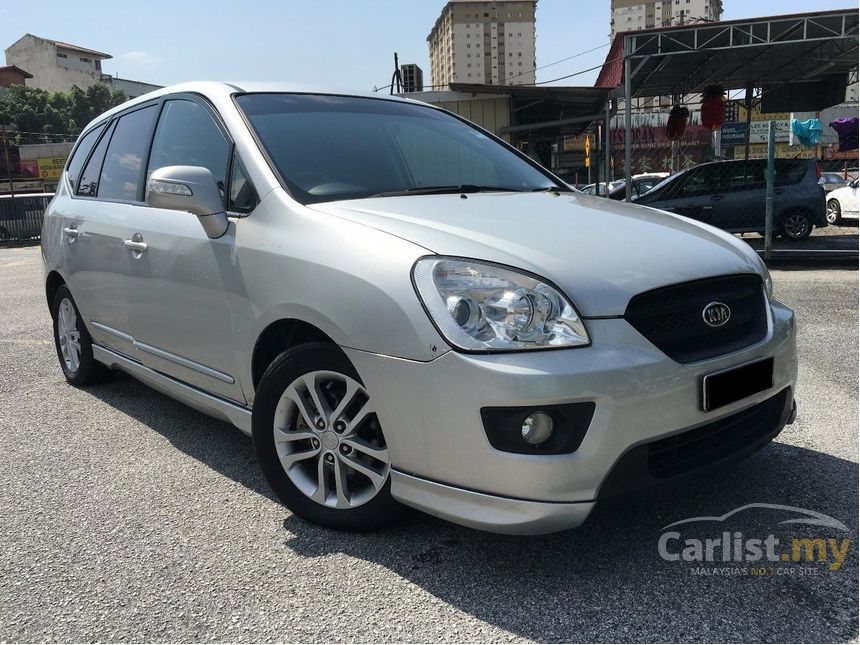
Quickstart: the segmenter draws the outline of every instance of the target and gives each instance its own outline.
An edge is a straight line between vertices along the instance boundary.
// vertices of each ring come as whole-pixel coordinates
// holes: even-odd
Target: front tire
[[[353,531],[374,529],[389,523],[397,516],[401,506],[390,495],[390,461],[388,449],[369,393],[346,356],[334,345],[308,342],[279,355],[263,375],[255,396],[252,422],[255,450],[264,475],[279,499],[294,513],[312,522],[332,529]]]
[[[837,199],[832,199],[827,202],[826,218],[829,224],[836,225],[840,223],[842,217],[840,204]]]
[[[87,330],[82,317],[69,290],[65,285],[61,285],[55,293],[51,308],[55,345],[61,368],[67,381],[76,386],[90,385],[103,381],[109,373],[109,369],[94,359],[92,348],[92,340]]]

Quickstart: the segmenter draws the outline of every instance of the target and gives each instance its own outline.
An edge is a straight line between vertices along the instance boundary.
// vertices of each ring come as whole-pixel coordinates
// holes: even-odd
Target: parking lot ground
[[[0,250],[0,375],[0,641],[736,641],[803,642],[853,640],[858,636],[858,290],[855,270],[774,271],[775,295],[798,311],[800,361],[797,420],[768,447],[742,463],[628,505],[600,509],[578,530],[541,537],[487,535],[412,512],[390,530],[364,534],[339,534],[300,521],[274,500],[256,465],[251,441],[232,427],[210,419],[122,375],[101,386],[79,390],[66,384],[58,367],[42,285],[38,248]],[[846,524],[851,541],[842,567],[832,572],[814,562],[803,575],[692,575],[688,566],[659,558],[657,544],[665,525],[690,517],[723,514],[752,502],[814,509]],[[773,517],[758,511],[747,515],[744,534],[764,536],[773,529]]]

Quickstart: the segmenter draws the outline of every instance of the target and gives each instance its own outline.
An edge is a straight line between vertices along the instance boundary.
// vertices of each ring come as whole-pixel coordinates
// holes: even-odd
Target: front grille
[[[786,389],[764,402],[725,418],[648,444],[647,466],[649,474],[656,479],[664,479],[684,474],[717,461],[741,450],[772,434],[785,413],[790,389]]]
[[[730,353],[751,345],[763,339],[767,331],[767,317],[762,281],[757,274],[743,274],[704,279],[660,288],[640,294],[632,298],[623,317],[648,340],[672,359],[680,363],[690,363]],[[723,302],[732,310],[729,319],[722,327],[711,327],[704,320],[703,311],[712,302]]]

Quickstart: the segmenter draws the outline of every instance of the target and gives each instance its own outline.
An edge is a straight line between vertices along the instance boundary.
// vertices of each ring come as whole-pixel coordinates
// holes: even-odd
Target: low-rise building
[[[128,98],[134,98],[162,86],[149,83],[116,78],[102,71],[102,61],[112,58],[110,54],[68,43],[43,38],[30,34],[25,34],[5,50],[6,64],[24,71],[31,76],[26,81],[25,85],[50,91],[69,91],[74,85],[84,89],[98,83],[108,84],[112,89],[122,90]]]

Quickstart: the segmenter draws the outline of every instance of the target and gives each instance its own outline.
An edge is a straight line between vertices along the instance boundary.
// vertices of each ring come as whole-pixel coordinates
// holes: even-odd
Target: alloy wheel
[[[353,378],[332,371],[314,371],[299,377],[286,388],[277,405],[273,429],[276,451],[282,467],[293,484],[308,497],[321,505],[338,509],[355,508],[373,499],[386,483],[390,466],[389,453],[367,390]]]
[[[826,218],[829,224],[836,224],[840,220],[841,214],[839,205],[836,200],[830,200],[827,205]]]
[[[804,237],[809,232],[809,224],[808,220],[803,214],[797,213],[792,213],[787,216],[784,223],[784,229],[787,236],[795,239]]]
[[[73,374],[77,372],[81,363],[81,343],[80,332],[77,327],[77,315],[73,304],[69,298],[62,298],[57,311],[57,331],[59,343],[63,360],[68,371]]]

